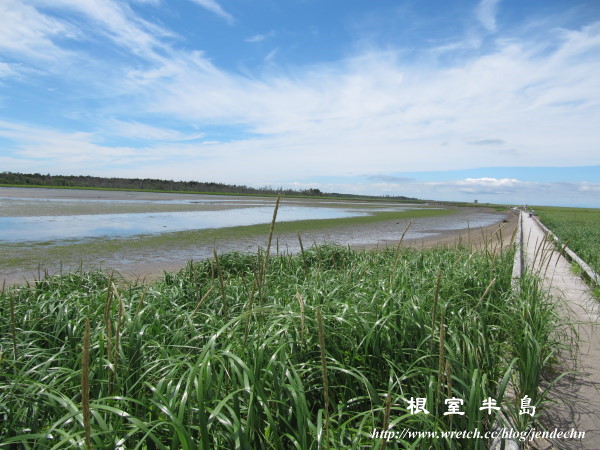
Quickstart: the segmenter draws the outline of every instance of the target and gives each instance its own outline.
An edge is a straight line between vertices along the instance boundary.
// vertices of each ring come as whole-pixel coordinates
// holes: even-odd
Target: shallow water
[[[260,206],[249,208],[238,208],[215,211],[197,211],[119,214],[70,215],[15,217],[0,217],[0,241],[5,243],[54,241],[59,240],[79,240],[89,238],[107,237],[111,238],[179,231],[253,225],[271,222],[273,213],[273,207]],[[367,211],[321,207],[314,208],[293,206],[282,206],[278,213],[277,221],[290,221],[338,218],[367,215]]]
[[[470,228],[473,234],[480,233],[480,229],[502,221],[503,216],[496,213],[490,213],[479,210],[462,210],[453,215],[447,216],[429,217],[418,219],[404,219],[397,222],[393,220],[361,225],[342,226],[302,232],[301,236],[305,249],[315,244],[336,244],[346,246],[363,246],[397,244],[410,221],[411,224],[403,240],[407,241],[439,236],[445,231],[460,230]],[[153,258],[157,264],[167,264],[174,261],[184,262],[191,259],[196,260],[213,257],[213,246],[219,253],[236,252],[256,252],[259,247],[266,248],[266,236],[251,236],[233,240],[222,240],[209,245],[175,249],[161,254],[154,254]],[[272,246],[272,253],[297,253],[301,250],[297,233],[276,234]],[[134,265],[139,262],[133,258],[125,262]]]
[[[0,244],[19,243],[40,243],[57,245],[98,238],[126,238],[142,235],[203,229],[266,224],[271,222],[275,199],[266,197],[224,196],[192,194],[78,190],[9,188],[0,188]],[[387,202],[344,201],[325,199],[286,199],[281,200],[277,221],[317,220],[363,216],[379,211],[403,211],[420,207],[416,205]]]
[[[151,235],[181,231],[258,224],[271,222],[275,198],[232,197],[186,194],[166,194],[162,193],[0,188],[0,248],[6,261],[23,259],[21,263],[9,263],[0,270],[0,279],[16,282],[37,277],[31,270],[40,264],[52,273],[93,267],[130,272],[135,276],[161,273],[165,270],[177,270],[188,261],[212,257],[214,248],[221,254],[229,251],[256,252],[258,247],[266,248],[267,233],[245,236],[243,232],[236,238],[202,240],[202,230],[196,243],[183,237],[179,243],[176,237],[167,245],[132,246],[136,236]],[[313,244],[332,243],[355,246],[396,245],[408,223],[412,222],[404,239],[418,243],[422,239],[441,237],[445,231],[471,228],[472,233],[480,233],[479,229],[502,221],[506,215],[479,208],[457,208],[454,214],[410,219],[386,220],[368,224],[340,225],[300,232],[305,249]],[[285,199],[281,202],[277,222],[311,219],[339,218],[370,214],[381,211],[402,211],[420,208],[424,205],[397,204],[393,202],[337,201],[326,199]],[[133,238],[122,240],[124,247],[86,254],[80,253],[79,247],[68,244],[98,240]],[[276,233],[272,245],[272,252],[295,253],[300,251],[298,233]]]
[[[126,238],[138,235],[262,224],[270,223],[275,202],[274,198],[212,196],[207,195],[101,191],[0,188],[0,243],[50,243],[57,245],[97,238]],[[406,211],[420,206],[387,202],[377,203],[358,201],[284,199],[279,209],[277,222],[341,218],[367,215],[374,212],[393,211]],[[475,212],[466,217],[462,214],[430,218],[413,223],[405,239],[416,239],[447,230],[459,229],[469,226],[475,228],[489,225],[498,220],[497,215]],[[371,243],[397,239],[402,230],[395,226],[382,224],[363,228],[356,226],[350,234],[336,230],[321,230],[310,235],[310,239],[346,244]],[[288,248],[296,245],[287,242]]]

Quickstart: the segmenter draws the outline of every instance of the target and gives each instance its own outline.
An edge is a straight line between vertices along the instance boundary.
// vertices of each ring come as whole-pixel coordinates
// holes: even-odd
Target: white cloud
[[[476,17],[481,23],[488,31],[493,32],[497,30],[496,17],[497,7],[500,0],[481,0],[479,4],[476,9]]]
[[[53,38],[59,37],[75,39],[80,35],[77,27],[64,21],[42,14],[32,6],[15,0],[5,0],[0,3],[0,50],[14,57],[21,58],[28,58],[38,61],[47,61],[65,57],[69,52],[54,44]]]
[[[159,127],[132,121],[123,121],[115,119],[107,120],[106,129],[111,135],[140,140],[151,141],[162,141],[175,142],[197,140],[202,138],[206,135],[202,133],[187,134],[176,130]]]
[[[600,184],[596,184],[585,182],[581,182],[583,183],[579,183],[579,190],[582,192],[596,194],[594,195],[600,194]]]
[[[245,42],[253,43],[260,42],[266,39],[267,36],[262,34],[257,34],[259,35],[254,35],[245,39]]]
[[[12,65],[5,62],[0,62],[0,79],[4,77],[10,77],[16,75],[17,71]]]
[[[48,69],[48,62],[54,64],[56,68],[64,70],[64,62],[70,62],[73,66],[80,65],[84,50],[66,50],[63,42],[65,38],[73,41],[90,42],[99,36],[106,38],[135,55],[155,62],[161,59],[159,50],[167,49],[160,39],[167,37],[173,37],[173,33],[160,26],[146,21],[135,15],[127,3],[110,0],[31,0],[28,4],[15,0],[7,0],[0,3],[0,50],[16,59]],[[94,58],[85,58],[93,62]]]
[[[560,34],[555,52],[540,55],[536,47],[522,42],[498,42],[497,50],[446,68],[405,66],[394,52],[371,52],[333,64],[300,69],[288,74],[282,71],[253,78],[230,74],[194,56],[181,54],[156,71],[137,73],[129,86],[134,92],[142,79],[144,92],[149,92],[140,108],[153,113],[208,124],[226,123],[259,134],[261,146],[255,150],[255,139],[237,143],[258,158],[274,149],[283,168],[301,152],[332,164],[336,173],[344,173],[352,167],[367,167],[375,173],[393,170],[439,170],[486,166],[535,165],[586,165],[600,163],[600,137],[595,130],[600,111],[600,80],[590,74],[600,73],[600,59],[575,58],[575,54],[600,50],[600,30],[591,27],[576,34]],[[504,142],[510,142],[510,148],[500,148],[499,131]],[[310,172],[326,172],[313,167]],[[476,141],[483,145],[468,145]],[[570,104],[570,99],[581,103]]]
[[[275,36],[275,31],[271,30],[271,31],[265,34],[257,34],[249,37],[245,39],[245,42],[252,43],[262,42],[263,41],[274,36]]]
[[[267,63],[272,64],[275,59],[279,51],[280,50],[276,48],[272,50],[264,57],[264,62]]]
[[[504,140],[492,138],[493,139],[481,139],[474,141],[467,142],[471,145],[487,146],[491,145],[496,146],[502,145],[506,143]]]
[[[491,194],[495,195],[504,194],[508,194],[523,189],[527,186],[529,186],[533,183],[523,182],[516,179],[506,178],[499,179],[488,177],[484,177],[482,178],[468,178],[451,182],[435,183],[428,183],[432,186],[435,186],[454,189],[462,193],[477,194]]]
[[[195,160],[199,161],[209,156],[202,144],[186,142],[191,140],[202,138],[201,134],[185,135],[172,130],[135,123],[124,122],[113,120],[106,123],[107,128],[112,127],[114,132],[120,135],[125,135],[129,138],[143,138],[148,141],[141,147],[108,145],[103,143],[105,138],[100,133],[80,132],[62,132],[47,128],[0,120],[0,137],[15,144],[4,144],[4,152],[7,163],[4,170],[23,171],[18,166],[24,164],[29,167],[37,167],[36,171],[64,174],[68,170],[79,168],[80,172],[87,174],[96,173],[104,166],[113,166],[118,171],[120,166],[137,167],[145,165],[162,170],[164,163],[167,167],[171,158],[189,163]],[[166,176],[164,172],[160,179]]]
[[[130,0],[134,2],[134,3],[147,4],[154,6],[158,6],[160,4],[161,0]]]
[[[127,3],[113,0],[32,0],[38,4],[54,10],[66,10],[85,16],[89,21],[86,26],[107,37],[117,44],[142,57],[153,59],[157,58],[154,50],[158,47],[164,47],[160,40],[161,37],[172,36],[171,32],[155,24],[146,21],[135,15]],[[89,29],[87,29],[82,35],[89,33]]]
[[[225,19],[229,23],[231,24],[235,22],[234,17],[223,9],[215,0],[190,0],[193,2],[203,7],[221,17]]]

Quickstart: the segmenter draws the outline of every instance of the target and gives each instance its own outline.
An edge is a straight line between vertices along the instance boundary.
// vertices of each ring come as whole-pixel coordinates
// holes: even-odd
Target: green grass
[[[536,279],[526,274],[517,291],[511,287],[513,252],[473,251],[469,248],[449,248],[418,251],[389,249],[367,252],[322,245],[294,255],[273,255],[266,261],[263,251],[251,256],[233,253],[191,264],[178,273],[165,273],[163,279],[148,285],[132,283],[96,271],[43,278],[32,285],[7,288],[0,294],[0,416],[0,442],[32,448],[81,448],[88,442],[96,448],[197,448],[212,449],[299,448],[383,448],[383,441],[370,438],[374,427],[428,431],[489,429],[496,417],[478,409],[485,397],[494,397],[522,431],[536,419],[517,414],[520,395],[529,395],[540,412],[546,399],[540,385],[553,354],[560,347],[563,328],[551,299],[540,289]],[[424,438],[415,444],[420,448],[487,448],[489,443],[478,440],[448,441]],[[443,416],[445,398],[463,398],[465,416]],[[407,409],[410,397],[426,397],[429,414],[411,415]],[[416,442],[388,441],[387,448],[404,448]]]
[[[569,208],[547,207],[536,207],[535,210],[541,220],[560,240],[562,246],[565,243],[597,273],[600,273],[600,209]]]

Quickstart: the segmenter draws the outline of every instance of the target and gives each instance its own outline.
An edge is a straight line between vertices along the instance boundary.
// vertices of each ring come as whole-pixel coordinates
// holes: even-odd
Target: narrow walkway
[[[575,325],[578,335],[578,348],[575,355],[563,355],[564,367],[560,370],[572,370],[577,372],[562,379],[558,386],[554,388],[552,397],[557,400],[559,404],[549,406],[542,420],[547,429],[565,431],[573,429],[586,432],[584,439],[580,441],[560,440],[549,442],[549,446],[540,448],[591,449],[600,449],[600,303],[592,297],[590,290],[580,277],[572,273],[570,263],[554,249],[554,243],[546,241],[544,232],[538,224],[536,219],[522,213],[524,263],[527,268],[540,274],[546,287],[549,287],[552,294],[565,300],[562,311]]]

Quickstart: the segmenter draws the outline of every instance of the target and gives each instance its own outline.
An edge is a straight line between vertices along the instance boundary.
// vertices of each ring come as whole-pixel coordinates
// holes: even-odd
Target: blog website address
[[[478,429],[466,431],[418,431],[405,428],[398,430],[380,430],[374,429],[372,433],[372,438],[376,439],[399,440],[413,440],[427,438],[436,439],[513,439],[522,442],[528,441],[529,442],[540,439],[576,439],[581,440],[585,438],[585,431],[578,431],[573,428],[567,431],[560,430],[556,429],[552,430],[538,430],[534,428],[524,431],[519,431],[508,428],[501,428],[496,430],[486,431],[482,432]]]

